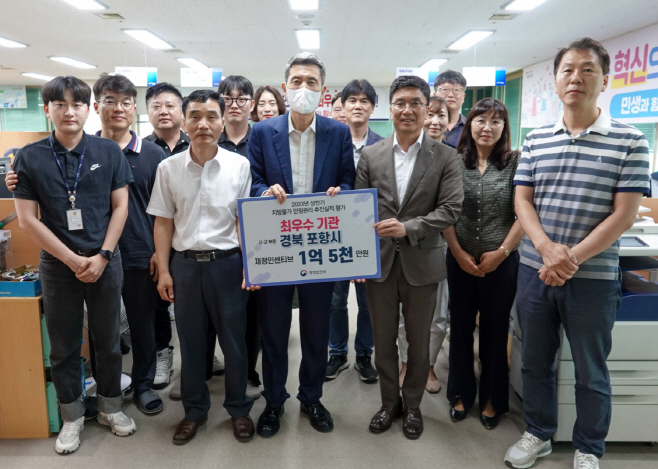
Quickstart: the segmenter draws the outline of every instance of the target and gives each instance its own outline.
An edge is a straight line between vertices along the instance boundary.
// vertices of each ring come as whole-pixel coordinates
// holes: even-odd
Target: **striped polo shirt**
[[[562,118],[556,124],[538,128],[527,135],[514,181],[514,185],[526,185],[534,188],[534,204],[544,231],[553,242],[573,247],[579,243],[600,223],[612,213],[615,192],[636,192],[649,193],[649,173],[648,144],[644,135],[634,127],[617,122],[602,111],[593,125],[579,135],[573,137],[567,129]],[[618,240],[604,251],[582,263],[574,277],[612,280],[617,279],[619,251]],[[520,262],[539,270],[543,264],[542,258],[526,235]]]

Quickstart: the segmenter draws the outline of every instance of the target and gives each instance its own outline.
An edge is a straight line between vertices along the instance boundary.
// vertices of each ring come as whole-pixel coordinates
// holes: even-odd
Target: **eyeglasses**
[[[225,96],[221,96],[224,101],[226,107],[228,107],[232,106],[233,102],[237,103],[238,107],[243,107],[248,103],[246,102],[251,101],[251,98],[247,98],[243,97],[233,98]]]
[[[127,110],[131,109],[135,105],[133,101],[132,100],[128,100],[120,102],[110,98],[106,98],[106,99],[97,101],[98,103],[102,103],[105,106],[112,108],[116,107],[117,103],[120,103],[121,107],[125,110]]]
[[[499,119],[494,119],[490,121],[487,120],[482,118],[478,118],[478,119],[473,120],[473,124],[479,128],[483,128],[487,125],[488,125],[492,128],[499,128],[504,125],[505,120]]]
[[[392,103],[392,107],[397,111],[404,111],[408,106],[414,111],[418,111],[422,109],[426,104],[419,101],[403,102],[405,101],[397,101]]]
[[[452,93],[454,97],[458,97],[460,96],[464,93],[464,89],[460,88],[441,88],[441,87],[437,89],[437,91],[440,95],[446,96]]]

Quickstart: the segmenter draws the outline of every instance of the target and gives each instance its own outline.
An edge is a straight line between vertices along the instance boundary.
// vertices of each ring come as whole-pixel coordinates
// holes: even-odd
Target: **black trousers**
[[[261,332],[259,316],[259,310],[261,302],[259,301],[260,295],[259,291],[249,292],[249,297],[246,308],[246,329],[245,338],[247,350],[248,370],[248,380],[252,381],[255,385],[261,385],[260,376],[256,369],[258,357],[261,350]],[[212,368],[217,334],[212,324],[213,323],[209,323],[207,337],[206,361],[207,365],[206,374],[208,380],[212,377]]]
[[[155,325],[160,297],[157,290],[157,283],[153,281],[153,276],[149,273],[149,269],[124,269],[124,281],[122,295],[130,328],[131,343],[133,356],[132,379],[135,397],[152,388],[156,363],[156,342]]]
[[[477,313],[480,312],[479,329],[479,356],[482,366],[479,389],[479,407],[481,412],[490,400],[498,416],[509,410],[508,399],[509,395],[507,349],[509,322],[509,314],[515,298],[519,265],[519,253],[515,251],[499,265],[496,270],[481,277],[474,276],[463,271],[449,249],[446,257],[451,315],[451,334],[449,357],[449,374],[447,396],[452,406],[460,399],[466,410],[474,405],[477,389],[474,368],[474,335]]]
[[[169,347],[172,337],[172,327],[168,309],[171,303],[158,297],[157,308],[156,312],[155,325],[156,351],[160,351],[168,347]]]
[[[302,359],[299,372],[300,389],[297,398],[305,404],[311,404],[319,401],[322,395],[322,387],[325,379],[328,354],[329,325],[331,301],[335,282],[322,282],[305,284],[265,287],[260,290],[261,301],[265,302],[261,308],[261,322],[263,342],[263,367],[264,395],[268,404],[281,407],[289,396],[285,386],[288,374],[288,346],[292,317],[292,303],[295,287],[298,292],[300,305],[299,316],[300,338],[302,353]]]
[[[242,290],[242,258],[240,252],[208,262],[199,262],[185,257],[176,251],[171,258],[170,269],[174,284],[176,321],[181,351],[181,394],[186,418],[195,421],[203,417],[210,408],[209,392],[206,384],[207,360],[207,340],[208,325],[212,323],[217,333],[226,363],[225,374],[225,395],[224,406],[232,418],[247,417],[254,401],[245,394],[247,379],[247,355],[245,341],[247,291]]]

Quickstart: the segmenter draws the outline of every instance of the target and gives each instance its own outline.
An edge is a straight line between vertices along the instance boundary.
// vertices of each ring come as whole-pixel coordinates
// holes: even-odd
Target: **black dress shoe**
[[[482,424],[486,429],[491,430],[495,428],[498,424],[499,423],[499,419],[498,415],[496,415],[492,417],[488,417],[483,414],[480,414],[480,420]]]
[[[424,427],[422,416],[419,408],[405,408],[403,411],[403,432],[405,436],[409,439],[418,439],[421,435],[423,433]]]
[[[452,405],[450,408],[450,417],[453,422],[457,422],[461,421],[465,419],[467,415],[467,410],[456,410]]]
[[[189,420],[185,418],[181,420],[176,429],[173,438],[173,443],[176,445],[183,445],[194,439],[197,433],[198,428],[203,425],[207,422],[208,418],[207,414],[200,419],[195,421]]]
[[[369,430],[374,433],[382,433],[390,429],[392,422],[402,414],[402,410],[400,405],[392,407],[394,408],[390,409],[383,406],[381,408],[372,418],[369,426]]]
[[[259,417],[257,427],[257,433],[263,437],[272,437],[280,430],[280,418],[284,412],[284,406],[276,407],[267,404],[264,410]]]
[[[309,416],[312,427],[318,431],[324,433],[332,431],[334,427],[332,418],[328,410],[319,402],[307,405],[301,402],[301,411]]]

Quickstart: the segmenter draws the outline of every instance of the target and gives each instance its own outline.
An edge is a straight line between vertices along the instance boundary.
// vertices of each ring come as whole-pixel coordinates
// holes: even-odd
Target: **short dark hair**
[[[99,78],[95,83],[93,87],[93,93],[97,101],[104,92],[109,91],[122,95],[130,96],[134,99],[137,95],[137,90],[134,84],[126,77],[122,75],[110,75],[106,73],[102,73]]]
[[[446,83],[450,83],[454,85],[458,85],[466,89],[467,84],[466,80],[462,74],[456,71],[448,70],[438,75],[434,82],[434,86],[435,92],[441,84]]]
[[[273,95],[277,103],[277,108],[280,116],[286,114],[286,106],[283,98],[276,88],[268,85],[266,86],[262,86],[257,89],[253,96],[255,104],[254,108],[250,115],[252,122],[258,122],[259,120],[257,113],[257,109],[258,103],[263,93],[267,91]]]
[[[604,75],[608,74],[610,70],[610,57],[608,53],[601,43],[588,37],[585,37],[574,41],[566,47],[561,49],[557,54],[554,60],[554,75],[556,75],[561,62],[564,56],[567,52],[572,50],[579,51],[590,50],[597,55]]]
[[[253,84],[244,76],[230,75],[222,79],[218,86],[217,91],[220,96],[223,94],[230,95],[233,91],[237,90],[240,94],[252,97],[254,96]]]
[[[449,122],[451,117],[451,112],[447,102],[445,99],[439,96],[431,96],[429,103],[427,107],[429,112],[439,112],[443,108],[445,109],[448,115]]]
[[[41,92],[43,103],[46,105],[53,101],[65,101],[65,91],[70,91],[73,96],[74,101],[85,103],[89,106],[91,98],[91,89],[87,83],[76,77],[70,76],[57,76],[43,85]]]
[[[338,99],[341,99],[342,102],[342,96],[341,92],[337,92],[332,98],[331,103],[331,107],[333,107],[335,103]]]
[[[291,67],[295,65],[313,65],[317,66],[320,70],[321,78],[321,84],[324,85],[326,76],[326,71],[324,63],[317,55],[310,52],[300,52],[289,59],[285,67],[284,76],[284,80],[287,84],[289,76]]]
[[[357,96],[362,93],[365,94],[366,98],[372,103],[373,107],[376,106],[376,101],[377,95],[375,90],[371,84],[365,79],[357,80],[355,79],[348,83],[343,89],[341,95],[341,99],[344,104],[350,96]]]
[[[517,153],[511,150],[511,137],[509,117],[505,105],[499,100],[492,98],[484,98],[475,104],[469,113],[466,120],[457,148],[458,153],[462,155],[466,168],[471,169],[476,169],[478,155],[476,145],[472,135],[471,128],[473,120],[480,115],[493,111],[495,115],[500,116],[504,121],[504,127],[500,139],[496,142],[489,158],[493,164],[495,164],[498,170],[505,168]]]
[[[220,115],[223,117],[225,109],[225,105],[224,101],[216,91],[212,90],[195,90],[191,94],[184,98],[182,105],[182,111],[184,116],[185,116],[187,108],[191,102],[204,103],[210,100],[217,102],[220,108]]]
[[[179,90],[174,86],[166,82],[162,82],[155,85],[151,87],[147,88],[146,95],[146,101],[147,107],[150,100],[154,98],[163,93],[171,93],[178,97],[178,98],[181,103],[183,102],[183,98]]]
[[[389,103],[392,103],[393,96],[396,91],[402,88],[410,87],[420,89],[426,99],[426,104],[428,104],[430,99],[430,91],[428,82],[419,77],[411,75],[404,75],[395,79],[392,84],[390,88],[389,99]]]

